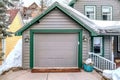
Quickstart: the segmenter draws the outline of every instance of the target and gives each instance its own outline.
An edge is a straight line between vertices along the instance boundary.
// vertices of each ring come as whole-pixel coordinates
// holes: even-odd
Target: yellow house
[[[21,37],[22,36],[14,36],[13,34],[13,37],[7,37],[5,41],[5,57],[7,57],[7,56],[13,49],[17,42]],[[9,31],[14,32],[15,32],[23,26],[23,23],[21,15],[19,11],[18,11],[10,26],[9,27]]]

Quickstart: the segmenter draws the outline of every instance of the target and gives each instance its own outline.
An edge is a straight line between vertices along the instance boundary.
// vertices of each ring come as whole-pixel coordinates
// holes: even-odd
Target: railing
[[[116,63],[113,62],[103,57],[92,52],[89,52],[89,57],[93,60],[94,64],[94,68],[100,71],[107,70],[112,70],[116,69]]]

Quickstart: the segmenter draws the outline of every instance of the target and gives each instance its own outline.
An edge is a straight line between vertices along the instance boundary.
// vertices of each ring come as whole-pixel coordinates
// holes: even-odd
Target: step
[[[81,71],[80,68],[58,68],[54,69],[56,68],[53,68],[49,69],[51,68],[47,69],[42,69],[38,68],[36,69],[32,69],[31,72],[34,73],[40,73],[53,72],[80,72]]]

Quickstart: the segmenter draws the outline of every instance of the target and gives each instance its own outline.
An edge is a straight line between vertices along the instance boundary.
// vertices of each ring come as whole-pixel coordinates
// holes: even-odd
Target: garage
[[[97,36],[97,34],[95,30],[90,26],[92,26],[92,22],[90,22],[83,16],[79,14],[71,8],[69,6],[67,7],[63,5],[56,2],[46,10],[45,11],[43,14],[37,15],[39,16],[35,18],[25,25],[14,34],[18,36],[22,35],[23,44],[22,49],[23,47],[22,54],[22,64],[23,68],[30,68],[32,71],[36,69],[37,71],[37,68],[39,72],[39,69],[48,69],[48,68],[56,70],[54,69],[58,68],[69,69],[73,68],[78,69],[82,68],[82,59],[85,59],[89,52],[91,48],[91,46],[87,46],[91,44],[91,36]],[[87,38],[87,41],[84,40],[84,38]]]
[[[77,33],[71,34],[41,34],[37,33],[39,34],[34,34],[34,50],[35,48],[34,52],[35,50],[34,55],[34,67],[53,67],[51,68],[58,67],[78,67],[78,35]]]

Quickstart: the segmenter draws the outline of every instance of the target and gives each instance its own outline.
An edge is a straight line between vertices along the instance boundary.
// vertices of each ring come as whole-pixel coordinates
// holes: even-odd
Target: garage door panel
[[[62,59],[58,58],[60,59],[57,58],[57,60],[55,59],[48,59],[48,57],[45,61],[44,58],[40,60],[39,60],[37,64],[34,65],[37,67],[78,67],[76,65],[76,61],[71,62],[69,59]],[[42,66],[41,64],[42,62]],[[48,61],[49,61],[49,62],[48,63]],[[43,64],[43,62],[44,62],[44,63]],[[74,63],[74,64],[73,65],[73,63]],[[62,65],[61,66],[61,64],[62,64]]]
[[[34,40],[34,51],[35,49],[34,54],[34,66],[37,67],[77,67],[77,63],[78,59],[77,60],[78,46],[78,34],[35,34],[34,37],[35,35]]]

